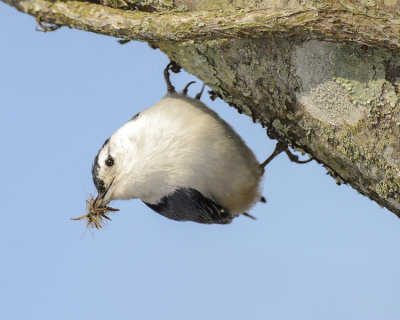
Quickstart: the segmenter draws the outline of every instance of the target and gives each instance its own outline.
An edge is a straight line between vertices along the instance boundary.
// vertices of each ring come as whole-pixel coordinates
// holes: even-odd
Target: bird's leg
[[[264,170],[267,164],[272,161],[275,157],[288,148],[287,143],[286,143],[282,141],[278,141],[274,150],[270,156],[261,164],[260,163],[260,168],[262,168],[264,173]]]
[[[175,87],[171,84],[170,80],[170,76],[169,71],[170,70],[175,73],[179,73],[181,69],[181,67],[174,62],[170,62],[164,70],[164,77],[167,85],[167,89],[169,93],[171,93],[175,92]]]
[[[195,81],[192,81],[188,83],[184,88],[182,92],[182,94],[186,96],[188,91],[188,89],[190,85],[195,83]]]
[[[171,84],[170,80],[170,76],[169,71],[170,68],[174,62],[170,62],[166,67],[164,70],[164,77],[167,85],[167,89],[169,93],[171,93],[175,92],[175,87]]]
[[[285,151],[291,161],[297,163],[302,164],[310,162],[314,158],[310,157],[309,159],[305,160],[299,160],[297,155],[292,154],[288,148],[287,142],[279,141],[276,145],[275,149],[271,155],[261,164],[260,163],[260,168],[262,168],[264,173],[264,170],[267,164],[273,160],[271,159],[273,159],[282,152]]]
[[[195,97],[195,99],[200,100],[200,99],[205,87],[205,86],[204,82],[201,90]]]
[[[286,149],[285,152],[288,156],[291,161],[297,163],[302,164],[310,162],[312,159],[313,161],[313,157],[308,158],[310,159],[304,160],[299,160],[297,155],[292,154],[289,149]]]

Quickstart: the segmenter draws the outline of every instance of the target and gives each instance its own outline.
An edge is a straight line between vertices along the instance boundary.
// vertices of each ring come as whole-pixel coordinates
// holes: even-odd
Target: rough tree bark
[[[400,0],[344,0],[340,1],[284,0],[279,1],[253,0],[98,0],[94,2],[34,0],[1,0],[35,17],[43,29],[52,30],[56,26],[66,26],[126,39],[146,41],[164,52],[188,71],[204,81],[220,97],[267,128],[271,137],[285,140],[293,147],[308,153],[325,166],[338,183],[347,183],[360,192],[400,216]]]

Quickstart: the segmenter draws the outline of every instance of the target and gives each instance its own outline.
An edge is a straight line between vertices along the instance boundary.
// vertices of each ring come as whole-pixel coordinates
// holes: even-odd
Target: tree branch
[[[2,0],[21,11],[32,15],[46,22],[131,40],[158,41],[206,40],[227,38],[242,39],[257,38],[279,34],[286,36],[292,36],[299,35],[303,36],[357,41],[368,45],[381,46],[400,51],[400,19],[399,14],[376,10],[369,15],[361,12],[358,8],[351,10],[343,6],[333,7],[329,5],[316,7],[308,6],[297,6],[292,8],[276,6],[272,8],[252,10],[200,11],[181,12],[177,11],[167,12],[147,12],[116,9],[99,4],[77,1],[19,0]]]

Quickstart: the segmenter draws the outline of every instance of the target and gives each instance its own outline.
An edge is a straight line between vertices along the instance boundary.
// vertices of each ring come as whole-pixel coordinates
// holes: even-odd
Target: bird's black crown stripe
[[[109,139],[107,139],[104,143],[102,147],[97,154],[94,160],[92,167],[92,176],[94,184],[99,194],[101,194],[105,192],[105,190],[104,181],[99,178],[99,172],[100,166],[98,162],[98,160],[100,152],[109,141]]]

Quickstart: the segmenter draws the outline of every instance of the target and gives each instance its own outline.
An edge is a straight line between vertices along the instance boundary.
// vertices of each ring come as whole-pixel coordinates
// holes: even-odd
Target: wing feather
[[[229,211],[209,198],[204,197],[201,193],[194,189],[188,188],[181,188],[176,190],[171,194],[164,197],[156,204],[150,204],[145,202],[145,204],[158,213],[170,219],[181,221],[192,221],[205,224],[228,224],[232,222],[233,217]]]

